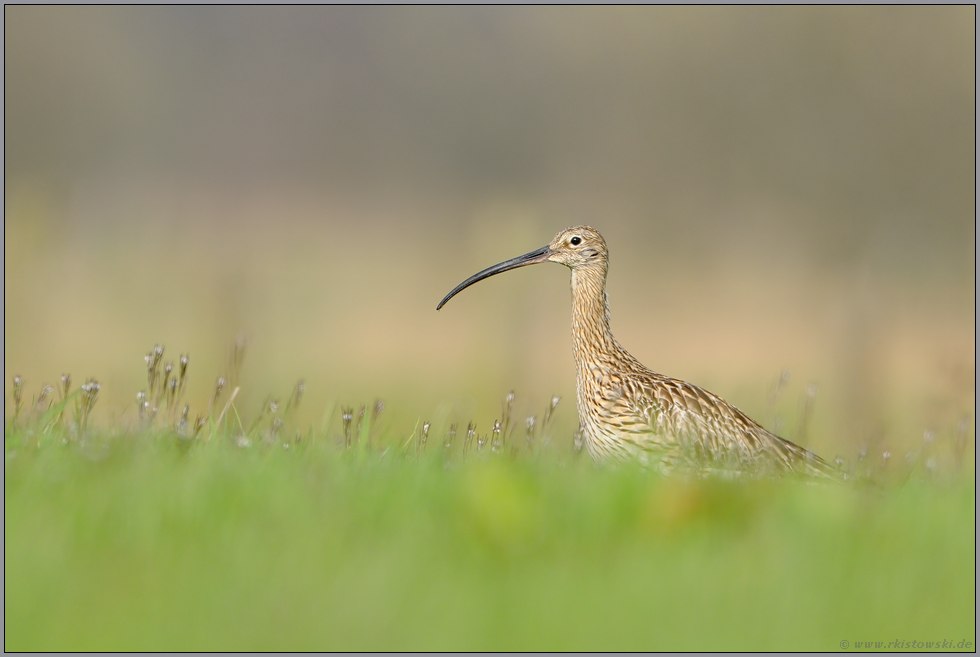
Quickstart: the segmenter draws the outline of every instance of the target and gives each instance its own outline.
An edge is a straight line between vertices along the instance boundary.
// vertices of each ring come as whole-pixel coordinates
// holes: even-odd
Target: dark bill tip
[[[437,306],[436,311],[440,310],[451,298],[467,287],[479,281],[494,275],[513,269],[546,261],[552,253],[549,245],[515,258],[499,263],[481,271],[466,279],[445,296]]]

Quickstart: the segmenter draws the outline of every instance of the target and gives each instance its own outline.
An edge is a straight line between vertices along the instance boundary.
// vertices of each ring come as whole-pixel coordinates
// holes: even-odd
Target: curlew
[[[661,375],[645,367],[621,346],[612,335],[605,286],[608,268],[608,251],[603,237],[594,229],[585,225],[562,230],[547,246],[480,271],[456,286],[437,306],[438,311],[456,294],[480,280],[512,269],[545,262],[555,262],[571,268],[573,354],[576,368],[577,413],[588,451],[595,461],[637,459],[664,472],[678,470],[696,474],[719,473],[729,475],[779,473],[795,473],[809,476],[843,478],[840,472],[815,454],[766,430],[724,399],[691,383]]]

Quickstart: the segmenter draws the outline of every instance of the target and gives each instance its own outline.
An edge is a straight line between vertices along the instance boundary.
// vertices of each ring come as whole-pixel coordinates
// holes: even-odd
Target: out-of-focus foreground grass
[[[633,468],[595,468],[588,459],[554,447],[515,453],[472,442],[464,459],[462,430],[450,451],[434,433],[420,454],[416,433],[379,435],[344,450],[329,433],[310,432],[288,441],[239,441],[205,426],[196,441],[165,432],[43,432],[9,428],[5,435],[5,650],[835,650],[846,641],[975,641],[975,488],[971,475],[930,480],[921,473],[883,485],[816,485],[793,481],[726,482],[665,479]]]

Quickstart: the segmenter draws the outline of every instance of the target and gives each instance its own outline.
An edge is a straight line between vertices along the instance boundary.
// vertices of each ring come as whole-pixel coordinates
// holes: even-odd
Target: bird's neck
[[[597,268],[577,268],[572,270],[571,282],[572,296],[572,334],[574,357],[578,368],[614,357],[616,353],[621,349],[613,337],[610,328],[608,306],[605,293],[606,267]]]

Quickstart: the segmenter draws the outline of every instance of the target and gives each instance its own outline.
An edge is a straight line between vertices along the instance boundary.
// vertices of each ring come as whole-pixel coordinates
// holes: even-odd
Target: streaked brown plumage
[[[678,469],[696,473],[719,472],[730,474],[791,472],[815,476],[841,478],[841,473],[816,455],[769,432],[725,400],[697,386],[653,372],[641,364],[616,341],[610,330],[605,287],[609,257],[604,238],[592,227],[578,226],[562,230],[548,246],[483,270],[458,285],[439,303],[437,310],[462,289],[489,276],[519,267],[548,261],[560,263],[571,269],[573,349],[577,376],[577,406],[579,419],[589,453],[597,461],[635,458],[666,471]]]

